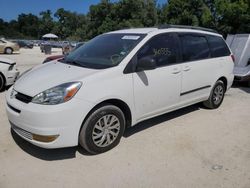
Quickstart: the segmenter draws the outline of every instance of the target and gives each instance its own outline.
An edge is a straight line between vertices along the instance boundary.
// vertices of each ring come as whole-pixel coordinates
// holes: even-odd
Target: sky
[[[54,13],[59,8],[64,8],[65,10],[69,10],[74,12],[83,13],[87,13],[90,5],[97,4],[101,1],[99,0],[0,0],[0,18],[1,18],[6,21],[9,21],[13,19],[17,19],[18,15],[22,13],[31,13],[37,15],[42,11],[49,9]],[[157,0],[158,5],[159,4],[163,4],[168,0]],[[110,1],[114,1],[116,0],[112,0]]]

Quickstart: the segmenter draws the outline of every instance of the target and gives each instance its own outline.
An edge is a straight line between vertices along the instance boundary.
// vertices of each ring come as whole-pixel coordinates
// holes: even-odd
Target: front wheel
[[[223,101],[225,92],[226,91],[224,82],[223,82],[220,80],[218,80],[215,84],[211,92],[208,100],[204,102],[203,103],[204,106],[211,109],[215,109],[219,107]]]
[[[84,148],[89,152],[93,154],[96,154],[105,152],[113,148],[117,145],[118,145],[123,134],[125,129],[125,118],[123,113],[118,107],[111,105],[106,105],[102,106],[96,110],[92,112],[84,123],[81,130],[79,135],[79,139],[80,145]]]
[[[13,53],[13,49],[8,47],[8,48],[5,49],[5,53],[8,54],[12,54]]]
[[[5,87],[5,80],[3,76],[2,75],[1,73],[0,75],[0,91],[3,91]]]

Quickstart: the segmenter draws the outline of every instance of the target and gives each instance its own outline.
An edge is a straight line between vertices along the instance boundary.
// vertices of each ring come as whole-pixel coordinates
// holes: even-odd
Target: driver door
[[[161,114],[177,106],[179,102],[180,98],[181,84],[181,67],[179,63],[180,62],[179,43],[177,39],[177,35],[174,33],[167,33],[158,35],[149,40],[138,52],[136,56],[137,62],[142,58],[147,57],[151,57],[156,61],[157,69],[138,72],[133,73],[134,100],[136,111],[138,121]]]

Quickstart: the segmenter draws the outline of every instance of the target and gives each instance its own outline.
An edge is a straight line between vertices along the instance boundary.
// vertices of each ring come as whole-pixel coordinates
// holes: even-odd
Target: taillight
[[[231,57],[234,63],[235,63],[235,58],[233,54],[231,54]]]

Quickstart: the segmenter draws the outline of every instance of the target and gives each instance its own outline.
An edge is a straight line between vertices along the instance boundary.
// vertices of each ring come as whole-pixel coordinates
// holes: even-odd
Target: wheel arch
[[[223,76],[218,79],[219,80],[220,80],[224,83],[226,91],[227,89],[228,82],[226,77]]]
[[[6,77],[5,76],[1,71],[0,74],[3,78],[4,80],[4,85],[6,85]]]
[[[85,117],[82,123],[83,126],[84,123],[91,114],[96,110],[102,106],[107,105],[113,105],[121,109],[121,110],[124,114],[126,122],[126,128],[130,127],[132,123],[132,114],[130,108],[127,103],[122,100],[113,98],[114,99],[108,99],[101,102],[100,102],[93,107],[88,113]],[[80,127],[82,128],[82,126]]]
[[[10,46],[8,46],[4,48],[4,52],[5,54],[7,49],[11,49],[13,53],[14,51],[14,49]]]

